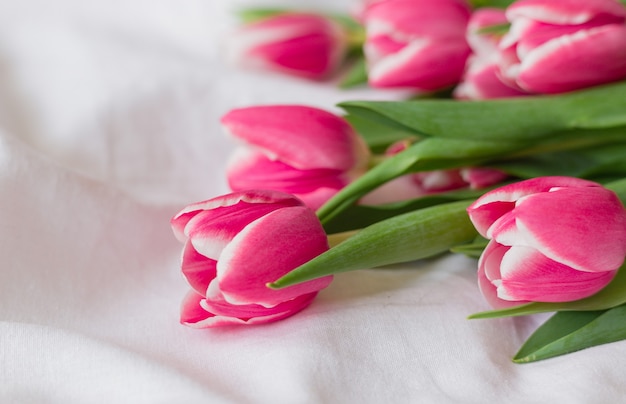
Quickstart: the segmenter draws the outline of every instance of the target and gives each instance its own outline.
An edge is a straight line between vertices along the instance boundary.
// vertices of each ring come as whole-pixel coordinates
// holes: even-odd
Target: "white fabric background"
[[[167,0],[85,1],[1,0],[0,5],[0,391],[1,403],[180,403],[198,401],[216,403],[581,403],[616,402],[623,398],[626,343],[616,343],[529,365],[513,365],[509,359],[544,317],[466,321],[468,314],[487,309],[475,285],[475,260],[453,255],[392,268],[341,273],[307,310],[284,321],[264,326],[195,331],[178,324],[178,308],[187,286],[178,270],[180,246],[171,233],[168,219],[186,204],[225,193],[223,167],[234,144],[220,131],[219,117],[233,107],[269,103],[304,103],[332,110],[337,102],[349,99],[391,99],[399,94],[366,90],[339,91],[331,84],[315,84],[289,78],[234,69],[223,62],[222,44],[233,24],[232,9],[242,5],[274,5],[279,3],[214,0]],[[348,0],[300,1],[297,5],[344,11],[353,5]]]

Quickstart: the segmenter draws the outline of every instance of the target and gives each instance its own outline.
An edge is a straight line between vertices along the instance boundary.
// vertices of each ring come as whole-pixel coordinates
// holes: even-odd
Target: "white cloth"
[[[275,75],[240,70],[224,64],[222,45],[234,23],[233,12],[238,6],[278,4],[227,0],[19,1],[1,0],[0,5],[0,301],[0,403],[183,403],[187,402],[242,403],[468,403],[618,402],[626,393],[623,377],[626,343],[615,343],[528,365],[514,365],[509,359],[544,317],[467,321],[468,314],[488,309],[475,284],[476,260],[452,255],[384,269],[370,269],[340,274],[308,309],[284,321],[268,325],[209,330],[193,330],[178,324],[178,309],[188,287],[179,272],[180,244],[173,238],[168,219],[186,204],[225,193],[224,167],[233,145],[220,129],[219,117],[233,107],[273,103],[300,103],[337,111],[335,103],[352,99],[393,99],[398,93],[368,90],[338,90],[332,83],[320,84]],[[282,2],[287,5],[341,11],[353,6],[348,0]]]

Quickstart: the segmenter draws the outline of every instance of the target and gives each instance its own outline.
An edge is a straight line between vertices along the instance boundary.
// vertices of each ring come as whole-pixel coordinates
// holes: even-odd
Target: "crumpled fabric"
[[[291,2],[171,0],[83,1],[1,0],[0,5],[0,396],[1,403],[175,403],[192,402],[231,403],[404,403],[413,402],[462,403],[617,402],[626,394],[621,368],[626,354],[626,343],[619,342],[536,363],[518,366],[509,360],[546,315],[492,320],[467,320],[468,314],[489,309],[477,288],[475,259],[452,255],[379,269],[368,269],[340,274],[312,305],[294,317],[269,325],[195,331],[179,324],[179,308],[187,287],[179,269],[180,246],[170,230],[169,219],[185,205],[227,192],[224,167],[234,146],[220,128],[219,117],[232,108],[269,103],[302,103],[340,112],[334,105],[348,99],[402,99],[403,93],[364,89],[338,90],[334,83],[315,83],[268,73],[241,70],[224,64],[222,40],[235,23],[233,11],[242,6],[295,5]],[[300,1],[297,6],[340,11],[353,7],[351,1]]]

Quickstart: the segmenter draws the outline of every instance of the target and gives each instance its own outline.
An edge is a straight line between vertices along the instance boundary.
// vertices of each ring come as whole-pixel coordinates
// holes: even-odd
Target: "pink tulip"
[[[511,87],[501,80],[499,67],[500,53],[498,46],[502,35],[491,32],[480,32],[483,29],[508,23],[503,9],[491,8],[480,8],[472,13],[467,27],[467,40],[472,52],[466,63],[465,72],[461,82],[455,89],[453,94],[456,99],[485,99],[511,97],[525,95],[526,93],[515,87]]]
[[[192,289],[184,300],[181,311],[181,323],[196,328],[238,324],[256,324],[276,321],[295,314],[310,304],[318,292],[330,284],[332,275],[278,290],[269,289],[266,284],[275,280],[291,270],[324,252],[329,248],[326,235],[314,212],[293,196],[271,191],[249,191],[229,194],[187,206],[172,219],[171,224],[175,235],[184,245],[182,260],[182,271]]]
[[[479,261],[478,275],[480,288],[487,301],[496,309],[529,302],[561,302],[577,300],[593,295],[608,284],[624,261],[626,254],[626,211],[616,194],[594,182],[568,177],[540,177],[504,186],[489,192],[476,200],[468,209],[469,216],[479,233],[490,240]]]
[[[506,9],[506,17],[511,23],[511,27],[500,43],[502,51],[501,72],[510,83],[530,92],[550,94],[566,92],[620,80],[626,78],[626,8],[616,0],[519,0]]]
[[[438,170],[426,171],[404,175],[386,183],[360,200],[361,204],[374,205],[396,202],[420,197],[431,194],[465,188],[480,189],[496,184],[509,176],[505,173],[496,169],[481,167],[468,167],[459,169]],[[405,150],[410,144],[405,141],[400,141],[391,145],[386,151],[386,155],[391,156]]]
[[[233,35],[228,43],[229,58],[233,63],[248,67],[268,69],[288,74],[314,79],[323,79],[336,70],[342,62],[347,46],[347,41],[342,27],[331,19],[321,15],[302,13],[282,13],[245,26]]]
[[[424,193],[430,193],[443,192],[462,188],[479,189],[487,187],[497,183],[508,177],[506,173],[496,169],[480,167],[468,167],[459,169],[439,170],[427,171],[413,174],[413,182],[422,189]]]
[[[356,176],[364,171],[368,163],[369,151],[362,138],[358,136],[346,120],[329,112],[311,107],[293,105],[289,106],[259,106],[232,110],[222,118],[222,124],[231,135],[244,143],[233,155],[227,169],[228,182],[232,190],[257,189],[271,189],[292,194],[300,198],[312,209],[318,208]]]
[[[464,0],[383,0],[369,3],[362,14],[366,32],[366,41],[364,51],[368,66],[368,80],[373,87],[399,87],[412,88],[423,91],[433,91],[452,86],[460,80],[470,50],[465,39],[465,31],[471,10]]]

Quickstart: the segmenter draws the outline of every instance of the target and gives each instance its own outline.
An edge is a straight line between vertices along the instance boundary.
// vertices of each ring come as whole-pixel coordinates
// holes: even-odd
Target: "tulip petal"
[[[498,297],[504,300],[548,302],[560,302],[578,300],[595,294],[609,283],[617,271],[617,270],[592,273],[579,271],[568,266],[550,259],[534,248],[522,246],[513,246],[503,255],[500,269],[503,282],[498,286]]]
[[[172,220],[172,227],[178,238],[190,238],[195,250],[206,257],[217,260],[226,244],[242,229],[250,222],[274,210],[290,206],[298,206],[303,204],[300,200],[291,195],[278,192],[262,190],[263,191],[253,191],[239,192],[214,198],[210,200],[188,206],[176,215]]]
[[[184,246],[181,266],[182,272],[190,286],[200,295],[205,295],[210,282],[216,277],[216,261],[198,253],[192,245],[191,241],[187,241]]]
[[[189,291],[184,298],[181,305],[180,318],[180,323],[193,326],[195,324],[201,323],[211,317],[212,317],[212,314],[208,312],[201,307],[200,303],[204,298],[204,296],[199,294],[194,291]]]
[[[600,187],[598,183],[574,177],[556,176],[543,176],[517,182],[500,187],[483,195],[470,206],[474,209],[486,204],[493,202],[513,202],[523,196],[529,195],[541,192],[546,192],[555,187]]]
[[[515,202],[511,201],[499,201],[495,200],[490,202],[478,203],[480,198],[468,207],[468,213],[473,224],[480,235],[486,238],[489,238],[489,230],[496,221],[510,211],[515,207]]]
[[[190,238],[195,250],[206,257],[218,260],[222,251],[231,240],[250,222],[278,208],[270,204],[262,204],[256,206],[252,209],[239,208],[236,206],[225,208],[219,208],[199,213],[189,221],[186,227],[186,232]]]
[[[626,78],[626,25],[605,25],[600,27],[582,30],[570,35],[561,35],[535,48],[526,55],[521,64],[517,82],[523,88],[529,91],[545,93],[559,93],[611,82]],[[573,65],[577,65],[576,69],[568,68]]]
[[[470,11],[467,2],[454,0],[395,0],[378,2],[368,6],[363,16],[368,34],[381,35],[379,34],[395,35],[407,37],[434,37],[439,38],[464,37],[466,26],[470,16]]]
[[[506,16],[510,21],[521,17],[531,18],[535,20],[553,24],[581,24],[596,18],[600,18],[608,22],[616,22],[623,21],[626,17],[626,9],[618,1],[610,0],[517,0],[506,9]]]
[[[233,63],[255,67],[264,67],[288,73],[315,79],[321,79],[336,69],[341,61],[346,47],[344,35],[342,28],[332,20],[321,15],[297,13],[286,13],[268,18],[249,25],[237,32],[230,38],[228,46],[228,57]]]
[[[234,192],[226,195],[222,195],[208,200],[188,205],[175,215],[171,220],[171,226],[176,237],[182,242],[186,240],[188,236],[184,231],[189,221],[197,214],[203,211],[219,208],[233,206],[241,202],[245,202],[251,204],[261,204],[270,203],[285,206],[296,206],[302,203],[291,195],[283,193],[266,190],[247,190],[244,192]]]
[[[487,237],[488,230],[498,218],[514,208],[516,199],[517,200],[524,196],[548,191],[554,187],[599,187],[600,185],[594,182],[572,177],[550,176],[545,176],[518,182],[503,186],[484,194],[468,207],[468,213],[472,222],[478,231],[483,237]]]
[[[524,244],[526,242],[523,238],[525,234],[519,231],[517,225],[515,206],[510,211],[506,212],[494,222],[488,229],[486,233],[486,238],[493,239],[499,243],[508,246],[512,246],[520,243]]]
[[[259,148],[271,158],[277,159],[297,169],[328,169],[346,171],[366,164],[369,154],[367,147],[361,137],[356,134],[346,120],[329,112],[313,107],[294,105],[276,105],[274,106],[259,106],[232,110],[222,117],[221,123],[232,136]]]
[[[412,87],[427,91],[431,91],[456,84],[462,76],[467,58],[471,52],[465,41],[436,42],[425,39],[423,40],[414,40],[400,51],[383,58],[379,61],[369,66],[369,80],[371,85],[377,87]],[[365,52],[369,52],[366,44]]]
[[[470,184],[470,188],[475,189],[479,189],[490,186],[506,179],[509,176],[505,172],[495,169],[483,167],[469,167],[460,169],[460,173],[464,181]]]
[[[345,186],[348,181],[343,178],[344,172],[339,170],[329,169],[316,169],[304,170],[296,169],[280,161],[271,160],[264,154],[258,151],[247,149],[235,154],[227,169],[228,182],[231,189],[236,190],[256,189],[263,187],[269,189],[280,190],[287,193],[296,194],[309,193],[320,187],[332,188],[338,190]]]
[[[511,247],[500,244],[493,240],[491,240],[485,248],[479,259],[478,266],[484,275],[485,279],[492,283],[501,280],[500,264],[504,255]]]
[[[436,170],[420,172],[413,175],[414,180],[425,192],[441,192],[449,190],[456,189],[467,186],[467,184],[462,178],[459,170],[455,169],[449,170]]]
[[[368,66],[368,78],[370,85],[377,87],[403,87],[431,91],[443,88],[457,83],[462,75],[465,63],[470,51],[465,39],[465,32],[470,13],[467,3],[463,1],[401,0],[376,2],[368,6],[364,14],[364,23],[366,27],[367,37],[364,49]]]
[[[289,71],[298,72],[304,75],[316,77],[322,77],[332,70],[334,70],[336,63],[336,54],[333,49],[336,39],[323,33],[309,33],[296,37],[287,39],[281,42],[271,43],[261,45],[250,51],[248,55],[253,58],[256,57],[263,61],[268,61],[278,67],[283,68]]]
[[[529,196],[519,201],[514,211],[518,228],[528,244],[550,258],[580,271],[597,272],[617,270],[623,262],[626,254],[626,211],[617,197],[613,192],[601,187],[587,187],[585,188],[562,188],[546,193],[541,193]],[[548,220],[551,226],[545,225]]]
[[[467,62],[469,64],[461,83],[454,89],[454,97],[457,99],[487,99],[513,97],[528,95],[528,93],[516,88],[512,87],[501,79],[499,65],[493,62],[487,61],[485,65],[480,65],[481,62],[473,58]]]
[[[504,300],[498,297],[498,288],[501,284],[500,264],[505,253],[508,251],[509,247],[501,245],[491,240],[480,256],[478,266],[478,285],[481,292],[485,299],[492,307],[500,309],[511,307],[526,303],[526,301],[514,301]]]
[[[265,314],[257,312],[258,316],[254,317],[248,317],[253,311],[249,311],[246,315],[241,318],[228,313],[226,309],[223,314],[216,314],[212,312],[214,306],[208,303],[203,297],[192,291],[187,294],[183,302],[181,308],[181,313],[180,322],[185,325],[190,327],[199,329],[235,325],[243,325],[262,324],[281,320],[294,314],[308,306],[316,295],[316,293],[304,296],[298,299],[298,304],[293,304],[287,308],[284,307],[280,310],[267,311]]]
[[[347,173],[341,171],[326,169],[298,170],[279,161],[272,161],[262,153],[254,150],[246,149],[233,154],[234,159],[227,169],[229,187],[233,190],[257,189],[261,188],[279,190],[293,195],[300,199],[311,209],[316,210],[333,196],[349,182]]]
[[[245,304],[241,305],[231,304],[225,300],[223,295],[217,295],[206,299],[200,302],[201,307],[215,316],[230,317],[236,318],[247,322],[251,319],[272,318],[282,318],[299,312],[310,304],[316,296],[318,292],[312,292],[281,303],[275,306],[270,308],[255,304]]]
[[[242,230],[224,250],[217,266],[219,285],[226,301],[232,304],[257,304],[267,307],[272,307],[284,301],[325,288],[332,280],[331,276],[318,279],[278,290],[268,289],[266,284],[279,278],[283,275],[327,250],[328,244],[325,232],[315,214],[311,209],[304,207],[294,207],[274,211],[255,221]],[[247,254],[252,250],[255,254]]]

